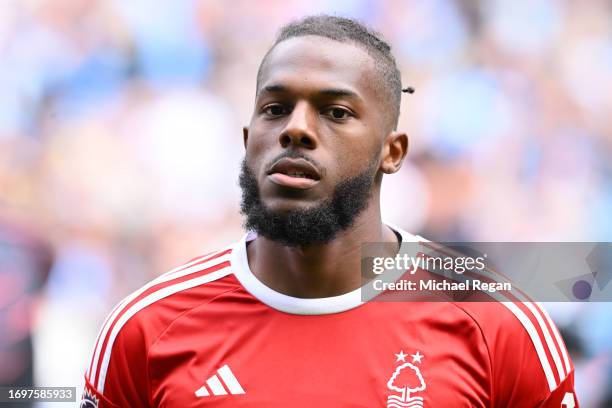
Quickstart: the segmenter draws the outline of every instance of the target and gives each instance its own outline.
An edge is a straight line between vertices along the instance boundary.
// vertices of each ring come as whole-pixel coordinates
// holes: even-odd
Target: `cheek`
[[[249,127],[250,131],[249,132],[249,136],[247,141],[246,148],[247,154],[252,154],[262,149],[262,145],[265,139],[262,135],[261,129],[255,124],[251,123]]]
[[[334,145],[334,151],[337,152],[336,157],[332,162],[337,170],[337,173],[342,180],[356,175],[364,171],[367,167],[371,165],[372,161],[378,158],[380,146],[372,144],[372,137],[367,138],[355,139]]]
[[[271,137],[267,137],[257,126],[252,126],[249,135],[245,151],[247,163],[253,170],[257,171],[259,166],[266,158],[266,152],[272,151],[273,145],[273,141]]]

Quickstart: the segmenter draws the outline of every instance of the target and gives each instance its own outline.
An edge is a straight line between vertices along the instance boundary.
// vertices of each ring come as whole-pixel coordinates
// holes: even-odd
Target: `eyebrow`
[[[326,88],[317,91],[318,94],[326,96],[341,97],[346,97],[354,99],[361,99],[359,95],[355,92],[351,90],[343,88]],[[279,84],[273,84],[271,85],[266,85],[260,89],[260,93],[266,92],[267,93],[283,93],[291,91],[289,88],[283,85]]]

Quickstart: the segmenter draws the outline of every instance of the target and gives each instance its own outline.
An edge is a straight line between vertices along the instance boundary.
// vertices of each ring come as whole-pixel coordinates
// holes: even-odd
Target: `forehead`
[[[268,55],[262,66],[259,84],[259,89],[272,85],[280,84],[296,87],[319,88],[348,88],[366,100],[376,96],[377,79],[374,61],[364,48],[350,42],[341,42],[318,36],[301,36],[285,40],[276,45]]]

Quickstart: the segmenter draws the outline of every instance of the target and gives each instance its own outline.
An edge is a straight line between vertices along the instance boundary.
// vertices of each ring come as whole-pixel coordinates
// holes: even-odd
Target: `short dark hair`
[[[394,130],[398,124],[402,89],[400,73],[398,69],[389,44],[383,40],[381,35],[354,19],[327,15],[307,16],[300,20],[292,22],[282,27],[275,41],[262,60],[257,75],[257,91],[259,90],[260,78],[264,63],[271,51],[281,42],[290,38],[311,35],[323,37],[342,42],[352,42],[361,47],[371,56],[380,75],[382,84],[387,94],[391,109],[391,124]]]

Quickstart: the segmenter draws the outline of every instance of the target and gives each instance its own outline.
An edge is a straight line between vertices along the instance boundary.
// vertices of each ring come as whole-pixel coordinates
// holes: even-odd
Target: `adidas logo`
[[[205,384],[195,392],[196,397],[202,397],[228,395],[228,393],[232,395],[245,394],[244,390],[227,364],[218,369],[216,374],[207,379]]]

